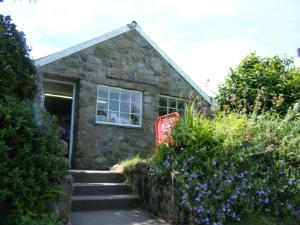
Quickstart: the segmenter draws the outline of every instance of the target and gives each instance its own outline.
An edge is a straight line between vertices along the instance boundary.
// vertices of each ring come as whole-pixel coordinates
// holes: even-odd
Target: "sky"
[[[71,0],[3,0],[0,4],[0,14],[11,16],[13,23],[17,25],[17,30],[25,32],[27,43],[32,49],[30,55],[35,59],[57,52],[110,32],[130,23],[135,20],[143,31],[186,73],[209,95],[213,96],[217,93],[219,84],[223,82],[231,68],[235,68],[245,56],[254,51],[261,57],[271,57],[276,55],[297,58],[297,48],[300,48],[300,0],[89,0],[85,1]]]

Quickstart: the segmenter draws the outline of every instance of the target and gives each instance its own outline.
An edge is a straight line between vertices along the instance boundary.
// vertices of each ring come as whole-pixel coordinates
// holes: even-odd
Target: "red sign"
[[[166,143],[172,142],[169,135],[172,127],[180,117],[180,114],[176,112],[174,112],[157,118],[156,123],[156,148],[158,144],[158,143],[163,142],[168,142]]]

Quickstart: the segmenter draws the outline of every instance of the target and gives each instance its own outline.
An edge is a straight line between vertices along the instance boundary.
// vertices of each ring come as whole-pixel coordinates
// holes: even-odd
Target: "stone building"
[[[155,148],[155,122],[158,116],[177,111],[184,115],[185,102],[193,96],[201,100],[204,108],[209,110],[211,98],[204,92],[145,34],[137,24],[133,22],[109,33],[54,54],[36,60],[37,72],[38,79],[43,90],[41,100],[46,109],[57,116],[60,125],[66,130],[64,137],[69,143],[68,164],[69,168],[80,169],[106,169],[123,160],[134,156],[138,154],[143,157],[148,155]]]

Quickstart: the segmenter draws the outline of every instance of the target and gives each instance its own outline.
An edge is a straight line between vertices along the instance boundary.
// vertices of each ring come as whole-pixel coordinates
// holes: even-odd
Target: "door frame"
[[[67,165],[70,170],[72,167],[73,146],[73,142],[74,138],[73,139],[74,133],[74,124],[75,106],[76,88],[76,83],[64,81],[53,79],[44,78],[42,82],[43,88],[43,100],[45,96],[44,87],[44,81],[55,83],[58,83],[70,85],[72,86],[72,102],[70,120],[70,137],[68,151],[68,163]],[[43,102],[43,108],[44,106],[44,100]]]

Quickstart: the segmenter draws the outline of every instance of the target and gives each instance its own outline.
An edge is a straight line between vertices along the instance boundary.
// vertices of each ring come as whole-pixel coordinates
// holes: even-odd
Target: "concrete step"
[[[119,194],[117,195],[130,194],[131,192],[131,188],[129,184],[121,183],[73,183],[73,194],[74,196],[83,195],[106,195]]]
[[[73,176],[74,183],[122,183],[124,180],[122,173],[113,171],[104,171],[84,170],[69,170],[69,171]]]
[[[99,210],[103,210],[122,209],[130,209],[137,208],[139,205],[139,197],[135,195],[84,195],[86,196],[81,195],[79,196],[73,196],[72,199],[72,211],[80,211]]]

